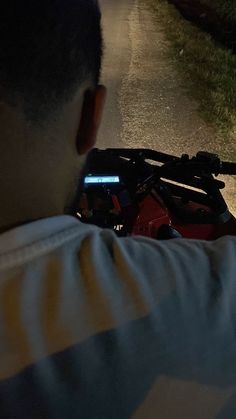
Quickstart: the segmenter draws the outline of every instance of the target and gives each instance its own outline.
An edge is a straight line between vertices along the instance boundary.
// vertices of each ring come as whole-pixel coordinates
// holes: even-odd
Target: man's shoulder
[[[225,237],[214,242],[208,242],[195,240],[175,239],[167,241],[159,241],[139,236],[118,238],[113,231],[106,229],[101,229],[95,226],[83,224],[74,217],[66,216],[58,216],[34,222],[0,235],[0,270],[46,258],[60,259],[60,265],[65,258],[69,264],[68,259],[75,260],[75,254],[78,265],[87,260],[90,266],[98,266],[102,275],[107,271],[113,274],[118,271],[120,276],[129,271],[137,280],[141,277],[153,278],[158,274],[159,280],[171,273],[172,279],[183,275],[192,277],[209,272],[209,265],[227,274],[234,265],[236,256],[236,237]]]
[[[180,325],[186,325],[186,334],[190,333],[193,320],[199,318],[199,313],[203,313],[204,321],[209,307],[215,307],[215,294],[218,302],[222,302],[219,319],[226,318],[228,306],[224,304],[224,298],[234,299],[234,294],[221,292],[225,289],[233,290],[235,281],[236,238],[227,237],[211,243],[178,239],[161,242],[142,237],[128,238],[118,238],[111,230],[103,230],[91,225],[83,225],[73,217],[57,217],[52,219],[43,220],[11,231],[0,236],[0,298],[9,320],[9,333],[6,338],[7,346],[12,347],[8,339],[17,327],[19,318],[23,324],[23,336],[33,336],[38,360],[44,356],[46,346],[54,353],[109,330],[118,330],[122,325],[148,317],[151,323],[157,318],[162,319],[160,326],[165,337],[168,330],[175,330],[175,323],[178,315]],[[12,374],[19,370],[19,362],[16,354],[15,360],[10,362],[8,355],[14,353],[14,347],[11,351],[2,351],[0,366],[0,374],[6,364],[11,367],[4,375]],[[23,357],[21,368],[31,364],[33,359]],[[32,350],[26,346],[24,353],[31,354]],[[187,325],[181,320],[190,318],[191,322]],[[38,343],[47,341],[45,348]],[[12,322],[13,314],[16,321]]]

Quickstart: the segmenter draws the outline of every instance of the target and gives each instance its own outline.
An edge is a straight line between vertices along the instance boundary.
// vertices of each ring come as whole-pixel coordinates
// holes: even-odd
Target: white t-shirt
[[[59,216],[25,225],[0,235],[0,418],[48,419],[70,419],[74,418],[91,419],[236,419],[236,238],[226,237],[213,242],[209,242],[179,239],[161,242],[141,237],[133,238],[117,238],[113,232],[82,224],[73,217]]]

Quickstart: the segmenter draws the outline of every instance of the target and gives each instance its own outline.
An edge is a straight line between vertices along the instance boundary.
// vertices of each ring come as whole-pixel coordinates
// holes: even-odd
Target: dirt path
[[[125,4],[122,0],[113,4],[113,0],[102,0],[102,6],[106,11],[104,26],[104,37],[109,40],[105,60],[105,69],[103,75],[103,82],[107,83],[114,90],[110,97],[100,138],[100,145],[108,146],[107,138],[109,138],[109,146],[118,147],[122,145],[126,147],[150,147],[161,151],[179,155],[185,152],[194,154],[201,149],[220,154],[224,153],[234,145],[223,142],[216,134],[213,128],[207,125],[198,114],[198,104],[189,98],[184,88],[184,82],[175,69],[175,62],[167,57],[169,44],[165,37],[163,30],[154,13],[147,5],[147,0],[130,0]],[[236,190],[236,181],[232,179],[228,182],[227,197],[236,213],[236,205],[234,198]],[[113,9],[122,6],[122,22],[117,22],[117,12]],[[123,31],[119,32],[121,37],[114,32],[119,30],[123,24]],[[113,131],[115,126],[115,136],[110,136]],[[112,58],[108,58],[111,52]]]

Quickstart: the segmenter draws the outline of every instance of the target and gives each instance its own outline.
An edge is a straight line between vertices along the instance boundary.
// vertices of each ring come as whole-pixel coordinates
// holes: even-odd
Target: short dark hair
[[[30,120],[36,122],[47,118],[64,103],[71,98],[79,86],[87,79],[91,78],[91,82],[98,83],[100,74],[102,51],[101,14],[96,0],[6,0],[1,3],[0,12],[0,99],[4,100],[12,105],[22,104],[25,115]]]

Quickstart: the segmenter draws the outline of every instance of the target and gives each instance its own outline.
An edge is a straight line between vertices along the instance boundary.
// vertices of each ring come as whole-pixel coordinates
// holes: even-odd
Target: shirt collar
[[[0,237],[0,255],[20,248],[48,237],[68,228],[72,227],[73,225],[78,226],[79,221],[74,217],[66,215],[56,216],[43,219],[39,220],[20,226],[1,234]]]

